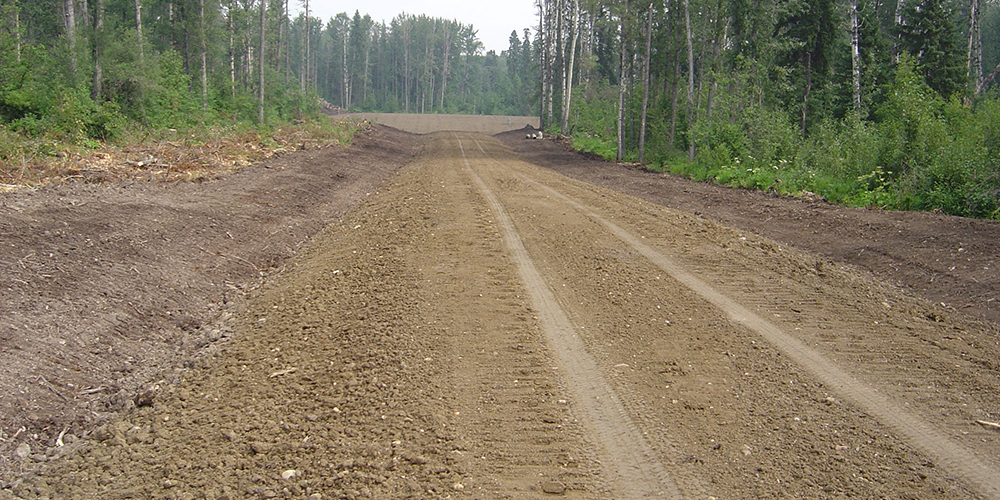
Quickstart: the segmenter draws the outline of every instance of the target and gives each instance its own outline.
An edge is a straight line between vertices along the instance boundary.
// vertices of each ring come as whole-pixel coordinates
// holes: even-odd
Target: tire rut
[[[592,208],[522,173],[516,173],[522,180],[541,189],[586,215],[679,282],[721,310],[733,321],[755,332],[838,394],[851,401],[902,437],[912,446],[937,462],[940,466],[961,479],[985,498],[1000,499],[1000,472],[968,450],[947,437],[947,432],[936,427],[883,394],[879,390],[859,380],[818,352],[796,338],[786,333],[782,329],[721,292],[662,252],[643,242],[643,238],[628,231],[598,213]],[[505,166],[499,160],[493,159],[500,167]],[[490,155],[479,146],[484,155]]]
[[[651,498],[682,499],[683,495],[629,416],[616,392],[606,380],[577,334],[571,321],[558,302],[534,263],[504,207],[485,181],[475,172],[467,156],[461,139],[455,133],[466,169],[488,202],[496,217],[510,254],[528,291],[553,353],[572,392],[576,397],[575,404],[585,417],[587,426],[603,450],[603,462],[612,479],[617,498]]]

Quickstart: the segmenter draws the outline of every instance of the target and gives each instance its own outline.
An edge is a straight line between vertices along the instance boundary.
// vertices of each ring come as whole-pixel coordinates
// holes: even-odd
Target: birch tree
[[[69,63],[70,79],[75,79],[77,71],[77,48],[76,29],[75,0],[64,0],[64,24],[70,58]]]
[[[643,95],[641,113],[639,139],[639,148],[638,159],[639,163],[643,163],[645,156],[645,147],[648,105],[649,101],[650,85],[650,71],[652,47],[652,32],[654,4],[651,2],[648,7],[645,35],[645,57],[643,67]]]
[[[260,12],[258,60],[258,112],[257,121],[262,125],[265,121],[265,116],[264,112],[265,102],[265,54],[266,26],[265,22],[266,18],[266,0],[260,0]]]
[[[624,0],[621,12],[619,16],[619,49],[620,53],[619,72],[619,94],[618,107],[617,130],[617,138],[616,161],[621,162],[624,156],[624,132],[625,110],[625,100],[627,91],[626,36],[626,25],[628,14],[628,0]]]
[[[860,56],[860,41],[858,15],[858,7],[857,0],[850,0],[849,5],[850,32],[851,46],[852,101],[854,112],[859,113],[861,109],[861,79]]]
[[[94,11],[94,22],[93,27],[94,31],[92,43],[93,72],[91,90],[91,99],[98,100],[102,93],[103,85],[104,16],[104,0],[95,0]]]
[[[563,98],[562,107],[562,118],[561,129],[564,134],[569,134],[569,120],[572,97],[572,90],[575,67],[575,60],[580,31],[580,9],[579,0],[573,0],[573,25],[570,45],[568,51],[568,61],[564,75],[562,94]]]

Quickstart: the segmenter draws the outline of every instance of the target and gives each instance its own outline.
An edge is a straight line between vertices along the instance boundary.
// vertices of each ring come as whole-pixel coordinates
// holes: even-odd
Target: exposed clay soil
[[[556,495],[575,498],[997,498],[998,432],[977,422],[1000,422],[1000,353],[995,256],[1000,255],[1000,225],[936,215],[856,210],[715,187],[582,158],[552,141],[527,141],[519,130],[496,137],[453,132],[419,136],[380,126],[348,147],[290,153],[204,183],[71,185],[0,195],[0,365],[0,498],[538,498]]]

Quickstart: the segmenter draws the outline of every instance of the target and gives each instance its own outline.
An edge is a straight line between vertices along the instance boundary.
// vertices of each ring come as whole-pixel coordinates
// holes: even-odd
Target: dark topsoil
[[[227,338],[225,320],[241,307],[245,296],[294,254],[299,247],[392,176],[418,153],[424,138],[381,126],[355,139],[354,146],[288,153],[230,175],[198,183],[158,183],[66,184],[33,191],[0,194],[0,418],[0,488],[15,472],[18,443],[31,443],[31,450],[46,450],[64,436],[82,435],[111,414],[145,403],[143,393],[153,383],[190,362],[200,352]],[[1000,323],[996,259],[1000,252],[1000,224],[925,213],[907,213],[847,208],[709,185],[585,158],[555,141],[525,140],[522,130],[497,136],[527,160],[570,176],[763,235],[838,262],[862,268],[917,295],[950,306],[956,313]]]

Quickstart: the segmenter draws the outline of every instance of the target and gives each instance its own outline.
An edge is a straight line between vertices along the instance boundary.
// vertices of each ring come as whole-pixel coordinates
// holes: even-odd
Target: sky
[[[433,17],[456,20],[465,25],[471,24],[478,33],[478,38],[484,45],[486,51],[493,50],[498,53],[509,48],[509,38],[512,30],[516,30],[522,38],[524,28],[532,28],[538,24],[537,15],[533,0],[373,0],[365,2],[357,0],[310,0],[310,9],[313,17],[318,17],[325,22],[343,11],[352,17],[356,10],[363,16],[368,13],[375,21],[388,23],[399,14],[404,12],[416,15],[424,14]],[[289,3],[294,15],[304,9],[302,0],[294,0]]]

